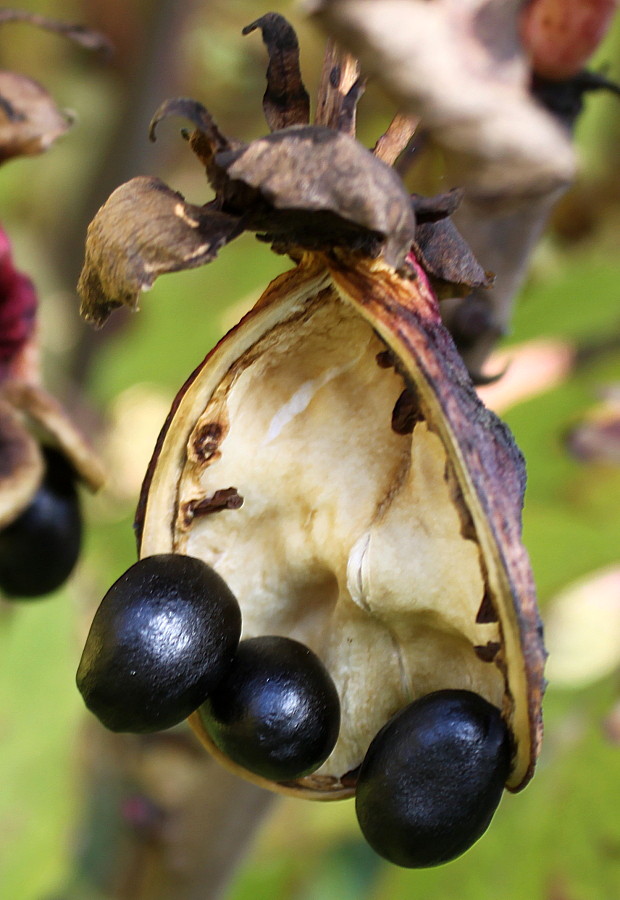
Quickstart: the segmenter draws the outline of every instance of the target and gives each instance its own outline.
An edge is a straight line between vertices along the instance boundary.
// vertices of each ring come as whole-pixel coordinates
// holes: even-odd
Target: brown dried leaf
[[[240,232],[239,219],[220,212],[208,205],[201,207],[186,203],[182,195],[174,191],[157,178],[141,176],[121,185],[98,212],[88,229],[85,262],[78,286],[82,301],[82,314],[88,320],[101,326],[114,308],[124,305],[137,309],[139,292],[149,289],[160,274],[201,266],[213,259],[221,247]]]
[[[269,54],[269,63],[267,71],[267,87],[263,100],[263,107],[266,120],[272,131],[295,125],[308,124],[310,114],[310,100],[303,83],[299,66],[299,44],[294,30],[284,17],[272,12],[264,15],[243,29],[242,33],[246,35],[257,29],[261,30],[263,39]]]
[[[321,126],[306,126],[279,132],[253,142],[240,150],[217,154],[215,163],[224,170],[234,186],[239,182],[259,192],[263,202],[252,209],[247,207],[247,195],[243,199],[248,210],[247,228],[285,233],[290,244],[298,242],[304,246],[336,245],[340,241],[361,246],[384,241],[384,257],[394,268],[401,265],[411,245],[415,230],[415,220],[409,197],[400,179],[392,170],[348,135]]]
[[[44,151],[71,126],[72,122],[68,115],[59,110],[50,96],[44,88],[32,79],[12,72],[0,71],[0,163],[17,156],[38,154]]]

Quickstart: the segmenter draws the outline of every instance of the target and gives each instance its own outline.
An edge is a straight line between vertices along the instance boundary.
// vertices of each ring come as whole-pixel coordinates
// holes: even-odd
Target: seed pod
[[[75,472],[62,453],[46,447],[43,452],[46,467],[43,481],[26,509],[0,532],[0,589],[11,598],[39,597],[54,591],[68,578],[76,563],[81,545],[82,521],[75,480]]]
[[[501,711],[513,748],[506,786],[516,791],[531,778],[540,743],[544,652],[529,562],[521,541],[520,520],[525,478],[522,458],[505,426],[482,405],[441,318],[431,281],[465,292],[489,280],[447,220],[453,201],[411,199],[402,182],[378,156],[394,160],[411,130],[398,127],[373,156],[352,138],[359,87],[354,66],[327,65],[315,126],[305,124],[305,105],[296,101],[292,127],[283,127],[272,98],[301,97],[293,56],[287,66],[271,65],[267,108],[274,133],[245,145],[225,138],[202,104],[183,98],[165,103],[153,119],[181,113],[196,125],[188,143],[205,167],[217,201],[197,208],[155,178],[136,178],[116,190],[91,223],[80,284],[84,315],[100,325],[117,305],[137,306],[139,295],[158,275],[206,263],[244,228],[257,230],[296,265],[269,285],[250,313],[210,352],[179,393],[159,439],[145,480],[136,519],[141,556],[175,553],[197,557],[217,569],[240,602],[246,639],[277,634],[302,642],[321,658],[336,686],[341,705],[341,726],[334,750],[316,772],[283,784],[248,771],[219,750],[196,713],[189,719],[207,748],[233,770],[265,787],[322,800],[352,796],[360,766],[375,735],[397,711],[431,692],[467,688]],[[289,34],[278,15],[269,13],[269,53],[290,46]]]
[[[510,749],[507,731],[498,709],[469,691],[439,691],[414,702],[399,713],[380,731],[371,744],[360,770],[356,794],[356,811],[363,834],[375,851],[393,863],[405,867],[424,867],[437,865],[455,858],[467,850],[486,830],[499,802],[510,766]]]
[[[413,699],[438,690],[468,687],[502,710],[516,747],[508,784],[516,789],[530,777],[538,748],[543,653],[529,567],[519,536],[519,515],[523,477],[520,457],[505,427],[480,404],[439,316],[423,272],[414,279],[403,278],[380,261],[308,256],[292,271],[275,280],[249,316],[215,348],[182,391],[158,443],[145,484],[139,515],[142,554],[175,552],[198,556],[216,567],[241,602],[245,636],[286,633],[318,652],[336,685],[343,709],[340,735],[334,751],[318,772],[298,780],[295,791],[318,796],[349,796],[370,741],[390,717]],[[214,746],[197,716],[192,722],[211,750]]]
[[[241,642],[233,663],[223,679],[200,709],[200,718],[216,747],[227,757],[237,764],[252,772],[274,781],[291,780],[313,772],[328,757],[337,740],[340,718],[339,700],[333,681],[319,659],[304,645],[284,637],[265,636]]]
[[[241,626],[238,603],[222,579],[200,560],[174,554],[164,554],[141,560],[124,573],[107,592],[95,615],[77,673],[77,683],[87,705],[109,729],[115,731],[148,732],[168,728],[180,722],[196,709],[229,668],[238,643]]]

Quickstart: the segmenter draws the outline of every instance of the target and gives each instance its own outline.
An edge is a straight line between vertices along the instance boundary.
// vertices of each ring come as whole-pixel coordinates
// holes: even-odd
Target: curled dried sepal
[[[244,36],[260,28],[269,56],[269,64],[267,72],[267,88],[262,102],[266,120],[272,131],[279,130],[293,125],[308,124],[310,116],[310,100],[303,83],[299,66],[299,44],[294,30],[284,17],[276,13],[267,13],[243,29]]]
[[[482,267],[451,219],[452,214],[457,210],[462,198],[462,191],[454,190],[447,193],[431,197],[425,197],[415,194],[411,196],[417,223],[413,245],[413,251],[417,260],[430,277],[436,294],[440,297],[455,297],[468,294],[474,287],[489,287],[493,279]]]
[[[59,109],[45,89],[35,81],[25,76],[7,71],[1,71],[0,79],[0,163],[17,156],[34,155],[43,152],[60,136],[66,132],[72,123],[70,116]]]
[[[161,180],[151,177],[137,177],[118,188],[99,211],[88,229],[85,264],[78,287],[83,300],[81,311],[86,319],[101,326],[114,308],[124,305],[136,310],[140,292],[150,288],[158,275],[199,266],[213,259],[220,248],[239,233],[239,220],[208,205],[201,207],[186,203],[182,195],[168,188]]]

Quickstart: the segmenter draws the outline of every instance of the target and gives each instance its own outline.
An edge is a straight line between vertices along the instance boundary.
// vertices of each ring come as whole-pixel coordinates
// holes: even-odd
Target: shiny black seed
[[[142,559],[125,572],[107,592],[95,615],[77,673],[77,684],[89,709],[112,731],[149,732],[167,728],[179,723],[196,709],[228,670],[239,641],[241,626],[241,613],[236,599],[222,578],[201,560],[179,554],[161,554]]]
[[[0,590],[10,598],[34,598],[50,593],[62,585],[72,572],[80,551],[82,531],[82,522],[74,470],[62,453],[46,447],[43,451],[46,465],[44,479],[29,506],[11,523],[0,532]]]
[[[331,752],[337,740],[340,722],[340,706],[337,691],[331,677],[318,657],[303,644],[285,637],[263,636],[242,641],[232,666],[225,678],[200,709],[200,714],[207,731],[218,748],[234,762],[254,773],[275,781],[289,780],[309,774],[318,768]]]
[[[486,830],[497,807],[510,769],[510,743],[507,730],[498,709],[476,694],[467,691],[447,690],[430,694],[410,704],[386,724],[370,745],[359,774],[356,793],[356,811],[363,834],[374,850],[394,864],[406,867],[427,867],[447,862],[465,852]]]

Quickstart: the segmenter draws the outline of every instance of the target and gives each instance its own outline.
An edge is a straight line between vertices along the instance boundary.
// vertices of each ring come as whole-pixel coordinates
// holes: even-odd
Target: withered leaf
[[[242,33],[246,35],[257,29],[261,30],[263,39],[269,54],[269,63],[267,71],[267,88],[263,98],[263,107],[266,120],[272,131],[295,125],[308,123],[310,115],[310,101],[302,80],[299,64],[299,44],[294,30],[283,16],[272,12],[263,16],[244,28]]]
[[[82,300],[82,314],[87,320],[101,326],[114,308],[124,305],[137,309],[139,292],[149,289],[159,275],[199,266],[212,260],[222,246],[238,234],[240,230],[238,218],[220,212],[209,205],[199,206],[186,203],[182,196],[154,177],[141,176],[121,185],[98,212],[88,229],[85,260],[78,287]]]
[[[0,71],[0,162],[19,156],[39,154],[44,151],[71,126],[72,122],[70,117],[59,109],[45,89],[33,79],[8,71]]]
[[[338,243],[336,222],[330,222],[333,228],[326,233],[324,216],[318,215],[314,224],[310,214],[330,214],[343,225],[358,232],[361,239],[374,235],[385,242],[383,251],[386,261],[395,268],[401,265],[411,245],[415,231],[415,220],[409,197],[399,177],[386,165],[348,135],[320,126],[302,126],[271,134],[238,150],[217,154],[215,161],[226,173],[233,188],[237,182],[254,189],[272,210],[299,214],[299,243],[309,240],[316,246],[322,241],[324,245]],[[247,227],[272,232],[278,228],[278,219],[268,208],[257,206],[254,211],[248,210]],[[290,216],[281,216],[282,228],[289,232],[291,244],[295,241],[295,223]]]

